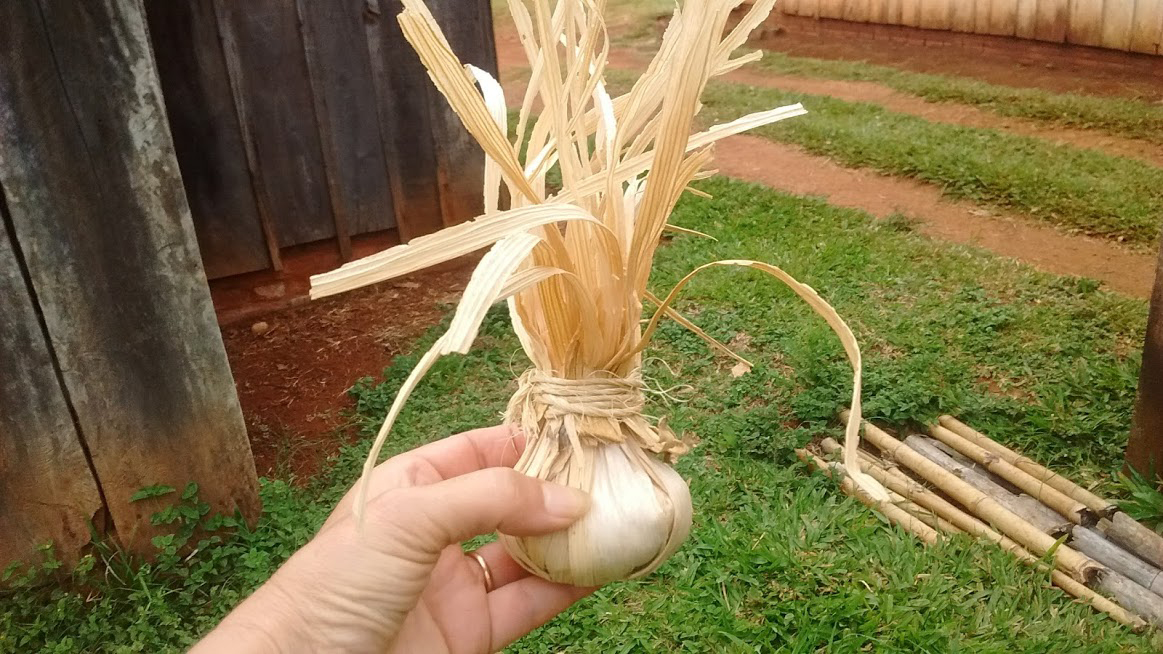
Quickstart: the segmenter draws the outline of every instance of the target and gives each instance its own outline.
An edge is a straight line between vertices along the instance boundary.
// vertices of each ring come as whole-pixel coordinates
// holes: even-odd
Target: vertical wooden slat
[[[919,26],[927,29],[948,30],[951,26],[951,3],[957,0],[927,0],[922,4],[919,22]]]
[[[845,0],[819,0],[819,17],[824,18],[842,19],[844,15],[845,4]]]
[[[257,516],[257,481],[241,413],[198,255],[195,237],[170,137],[140,0],[109,0],[84,4],[71,0],[7,0],[0,11],[0,43],[6,46],[0,61],[0,153],[0,182],[7,198],[11,222],[76,421],[104,495],[118,540],[130,548],[151,550],[149,516],[159,508],[159,502],[129,502],[132,493],[159,482],[180,487],[192,479],[200,484],[200,497],[216,511]]]
[[[146,2],[152,41],[166,102],[167,113],[207,275],[211,278],[223,277],[272,267],[272,255],[277,257],[277,248],[272,254],[267,245],[251,179],[218,31],[212,0],[191,0],[187,2]]]
[[[417,56],[406,41],[395,18],[403,8],[399,0],[367,0],[365,11],[367,49],[377,96],[378,121],[384,155],[389,174],[395,218],[401,241],[406,242],[417,236],[433,232],[443,227],[431,118],[427,102],[429,80]]]
[[[950,29],[955,32],[970,33],[975,32],[976,0],[955,0],[952,4],[950,23]]]
[[[1139,380],[1138,392],[1126,456],[1127,464],[1147,476],[1163,477],[1163,247],[1160,248],[1156,274],[1150,306]]]
[[[901,15],[900,24],[905,26],[916,27],[920,27],[921,16],[925,0],[902,0],[901,7]]]
[[[1080,45],[1101,46],[1102,40],[1103,0],[1071,0],[1066,37],[1067,42]]]
[[[218,6],[225,15],[224,29],[229,28],[235,38],[239,67],[238,83],[246,100],[258,160],[269,195],[279,245],[283,247],[332,238],[335,233],[317,127],[312,114],[312,99],[294,3],[283,0],[249,0],[242,2],[219,0]]]
[[[259,219],[272,268],[277,271],[282,270],[279,241],[275,226],[269,187],[259,161],[253,128],[253,122],[242,80],[242,66],[235,32],[226,9],[227,0],[212,0],[231,96],[233,101],[248,172],[255,199]]]
[[[1136,0],[1129,49],[1136,52],[1156,54],[1160,44],[1163,40],[1163,2],[1156,0]]]
[[[1101,20],[1101,47],[1117,50],[1129,50],[1134,29],[1135,5],[1150,2],[1158,4],[1158,0],[1105,0],[1103,4],[1103,12]]]
[[[974,24],[973,33],[984,34],[989,33],[990,27],[990,16],[993,0],[971,0],[974,12]]]
[[[900,25],[902,18],[902,0],[884,0],[883,4],[885,8],[884,12],[885,24],[894,25]]]
[[[995,35],[1014,36],[1017,20],[1017,0],[991,0],[986,33]]]
[[[65,562],[74,562],[90,539],[90,525],[96,515],[103,513],[103,503],[70,413],[38,312],[34,291],[28,283],[20,255],[13,246],[11,222],[0,187],[0,325],[0,507],[0,568],[17,561],[39,563],[37,547],[52,542],[54,556]],[[24,47],[20,39],[0,44],[0,58],[13,57],[10,47]],[[13,120],[5,114],[5,103],[0,96],[0,128],[6,128]]]
[[[1069,6],[1070,0],[1038,0],[1036,10],[1035,39],[1060,43],[1065,41],[1069,22],[1070,11]]]
[[[1035,38],[1037,22],[1037,10],[1038,0],[1018,0],[1016,15],[1015,37],[1030,39]]]
[[[872,2],[869,0],[845,0],[843,18],[852,22],[869,22],[872,17]]]
[[[350,231],[353,235],[385,230],[395,226],[389,178],[380,137],[376,90],[368,57],[364,17],[367,0],[298,0],[303,3],[305,27],[315,36],[313,52],[315,88],[321,90],[325,104],[330,136],[335,153],[338,182]]]
[[[819,17],[819,6],[820,0],[799,0],[798,13],[797,15],[815,18]]]
[[[437,161],[443,221],[446,226],[475,217],[483,211],[483,177],[484,153],[434,85],[428,84],[428,93]],[[472,64],[497,76],[496,51],[492,39],[492,21],[488,3],[459,0],[426,0],[453,50],[464,64]]]
[[[327,93],[322,80],[322,67],[313,24],[304,5],[307,0],[294,0],[312,104],[312,113],[318,136],[327,190],[338,249],[343,260],[348,261],[352,259],[351,240],[348,213],[340,178],[336,140],[333,134],[331,117],[328,108]]]
[[[781,0],[777,3],[777,7],[784,15],[794,15],[792,16],[800,15],[800,0]]]

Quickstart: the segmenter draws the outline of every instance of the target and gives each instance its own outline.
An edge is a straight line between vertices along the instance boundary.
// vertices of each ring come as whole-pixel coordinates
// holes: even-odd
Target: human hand
[[[588,510],[589,497],[580,491],[528,477],[511,469],[524,447],[524,438],[515,429],[495,427],[457,435],[397,456],[377,466],[370,483],[362,530],[352,513],[356,489],[349,491],[313,540],[291,557],[273,576],[191,651],[200,654],[224,652],[409,652],[462,654],[495,652],[544,623],[593,590],[560,585],[529,575],[495,541],[474,552],[482,561],[463,552],[459,541],[495,531],[516,535],[538,535],[565,529]]]

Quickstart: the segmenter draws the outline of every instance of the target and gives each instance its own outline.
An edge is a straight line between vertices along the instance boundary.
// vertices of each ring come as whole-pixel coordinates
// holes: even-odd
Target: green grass
[[[1112,134],[1163,144],[1163,106],[1146,101],[1115,97],[1102,97],[1073,93],[1056,93],[1039,89],[1009,87],[958,76],[920,73],[858,61],[829,60],[794,56],[767,50],[762,60],[754,65],[758,69],[774,73],[818,78],[877,82],[897,90],[935,102],[953,102],[976,106],[1000,115],[1023,118],[1056,125],[1105,131]]]
[[[661,570],[646,581],[610,585],[511,649],[523,653],[576,652],[1104,652],[1155,651],[1163,642],[1132,633],[1070,600],[998,549],[959,539],[926,549],[796,463],[791,450],[822,434],[838,434],[832,415],[847,399],[848,374],[837,339],[793,294],[756,272],[714,271],[691,284],[679,307],[719,339],[736,342],[757,366],[738,380],[694,337],[669,323],[661,329],[645,374],[654,385],[693,384],[685,403],[650,407],[702,442],[677,467],[690,481],[697,515],[691,538]],[[875,222],[865,214],[716,178],[699,185],[717,199],[684,198],[673,220],[719,237],[717,242],[679,236],[660,251],[653,285],[661,292],[697,263],[725,257],[770,260],[821,291],[853,325],[865,351],[867,411],[875,418],[899,426],[949,411],[1087,484],[1117,467],[1127,433],[1146,313],[1144,303],[1104,292],[1090,280],[1054,277],[961,247],[937,245],[911,232],[907,221]],[[135,569],[119,563],[77,575],[75,591],[57,585],[11,591],[0,602],[0,652],[174,652],[193,641],[309,537],[357,472],[367,442],[343,450],[328,472],[307,490],[268,480],[262,489],[266,510],[256,530],[202,549],[186,562],[166,551],[155,565]],[[513,389],[511,364],[518,349],[503,311],[493,311],[472,354],[442,360],[415,394],[389,443],[391,453],[495,420]],[[384,383],[356,385],[357,417],[371,434],[416,355],[399,357]]]
[[[1139,162],[993,130],[932,123],[913,116],[888,111],[874,104],[846,102],[829,97],[719,83],[708,86],[704,119],[719,122],[750,112],[801,101],[811,113],[758,130],[759,136],[798,145],[813,153],[832,157],[844,165],[911,177],[940,186],[948,196],[1017,211],[1071,230],[1147,246],[1157,239],[1163,218],[1163,170]]]

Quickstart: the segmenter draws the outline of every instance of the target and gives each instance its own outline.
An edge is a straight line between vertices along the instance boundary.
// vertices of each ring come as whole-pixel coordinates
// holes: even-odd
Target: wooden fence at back
[[[785,15],[893,25],[968,33],[1006,36],[1151,54],[1163,54],[1163,0],[780,0],[776,7]]]
[[[402,9],[400,0],[184,0],[145,3],[169,119],[207,275],[212,279],[258,270],[280,268],[280,249],[333,238],[343,259],[350,258],[352,236],[396,228],[401,242],[480,214],[483,154],[431,83],[395,19]],[[427,0],[431,9],[460,59],[496,74],[496,56],[489,0]]]

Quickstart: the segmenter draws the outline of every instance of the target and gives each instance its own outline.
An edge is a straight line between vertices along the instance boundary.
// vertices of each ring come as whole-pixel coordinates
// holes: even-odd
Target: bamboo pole
[[[933,425],[928,429],[932,435],[993,473],[1015,485],[1023,491],[1059,513],[1075,524],[1092,525],[1097,521],[1097,517],[1086,505],[1063,493],[1045,482],[1018,468],[1001,457],[966,439],[954,432],[939,425]]]
[[[1163,569],[1163,537],[1132,519],[1126,514],[1122,512],[1117,512],[1108,520],[1104,519],[1099,523],[1098,528],[1107,538],[1130,550],[1140,557],[1159,568]]]
[[[865,421],[865,439],[898,462],[906,466],[947,493],[976,515],[995,526],[998,530],[1020,543],[1037,556],[1045,556],[1052,551],[1056,566],[1083,583],[1092,582],[1102,569],[1097,563],[1065,545],[1061,545],[1052,537],[1042,532],[988,496],[920,454],[907,447],[903,443],[871,424]]]
[[[996,544],[1025,563],[1036,566],[1044,566],[1041,561],[1018,543],[994,530],[984,523],[946,500],[928,488],[898,471],[872,463],[873,456],[862,457],[864,471],[893,492],[897,493],[940,516],[955,528],[976,537]],[[1105,613],[1118,622],[1136,630],[1143,630],[1147,623],[1141,618],[1082,584],[1060,570],[1055,569],[1051,571],[1051,581],[1066,593],[1087,603],[1097,610]],[[821,444],[828,453],[840,451],[840,445],[831,439],[824,439]]]
[[[1077,527],[1072,532],[1071,543],[1075,548],[1111,569],[1124,575],[1134,582],[1160,596],[1158,602],[1163,603],[1163,571],[1142,560],[1130,552],[1106,539],[1096,530],[1084,527]]]
[[[991,479],[989,474],[978,469],[961,463],[938,447],[938,442],[918,435],[910,435],[904,440],[905,445],[995,500],[1005,508],[1045,533],[1057,537],[1069,530],[1071,523],[1054,511],[1028,496],[1016,495]]]
[[[939,418],[940,425],[1009,462],[1016,467],[1081,503],[1100,516],[1109,517],[1118,509],[1113,502],[1100,497],[1060,475],[1030,459],[1011,450],[978,431],[949,415],[944,415]]]
[[[1157,627],[1163,627],[1163,604],[1159,601],[1160,597],[1139,585],[1120,573],[1107,569],[1099,577],[1097,583],[1098,588],[1112,596],[1121,605],[1130,611],[1141,616]]]
[[[919,538],[927,544],[935,544],[939,537],[937,532],[918,518],[890,502],[878,501],[859,491],[849,478],[841,474],[840,486],[844,493],[857,499],[874,510],[882,514],[892,523],[897,525]],[[819,470],[829,477],[833,477],[833,470],[829,464],[805,449],[794,450],[798,458],[806,464]]]

